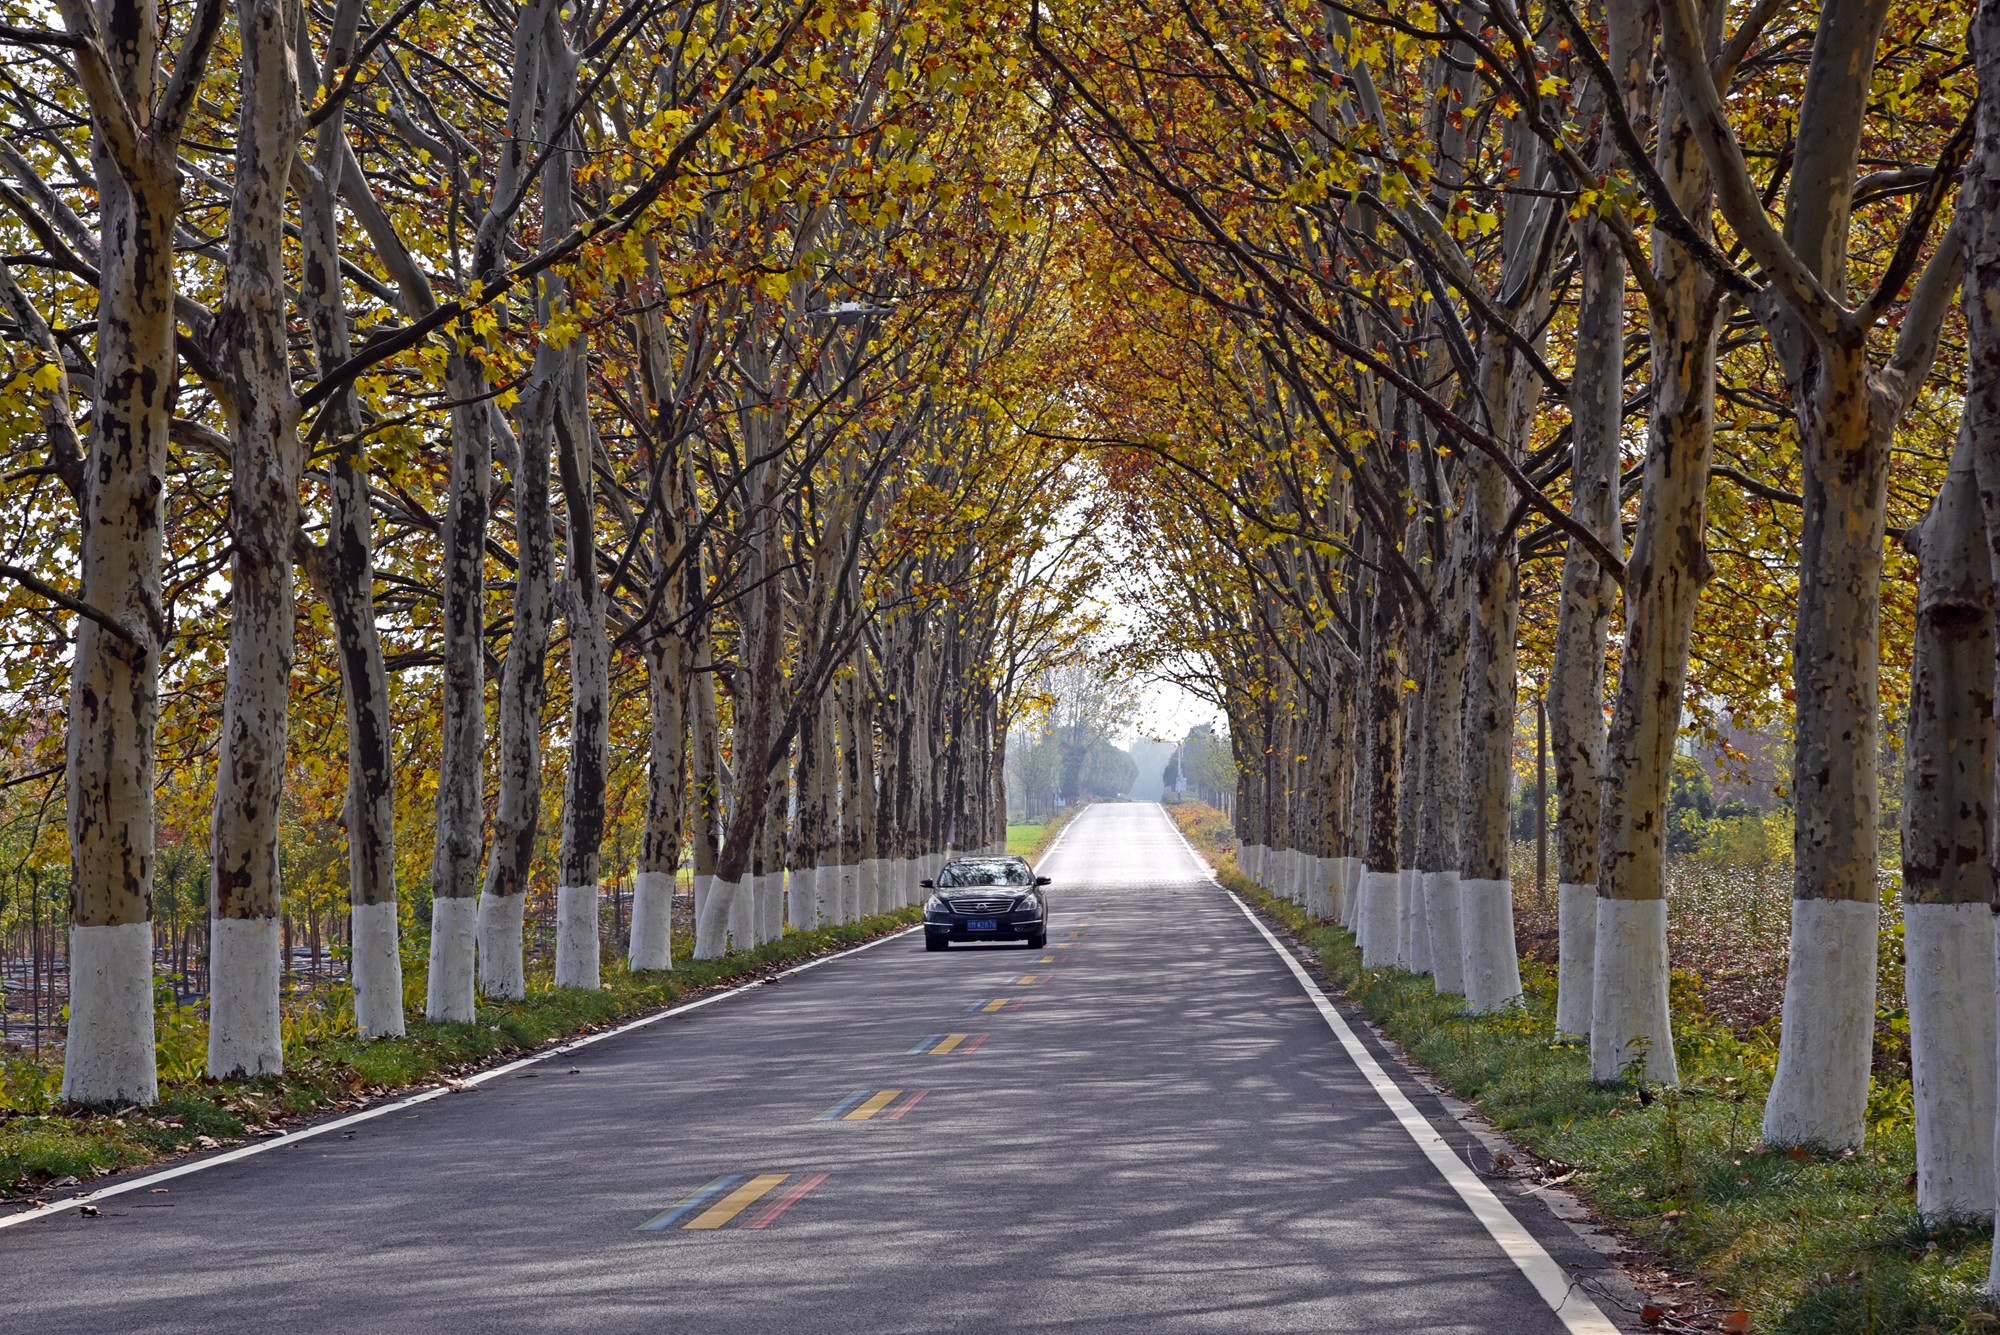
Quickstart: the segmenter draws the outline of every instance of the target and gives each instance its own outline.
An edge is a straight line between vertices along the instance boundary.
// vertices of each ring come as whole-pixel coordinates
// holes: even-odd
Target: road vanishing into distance
[[[1496,1199],[1465,1161],[1469,1137],[1356,1025],[1347,1040],[1278,946],[1203,869],[1157,805],[1091,806],[1037,869],[1053,877],[1050,945],[923,950],[921,933],[907,933],[471,1088],[104,1200],[95,1218],[73,1208],[0,1230],[0,1332],[378,1331],[811,1332],[1582,1332],[1615,1330],[1588,1297],[1603,1262],[1532,1198]]]

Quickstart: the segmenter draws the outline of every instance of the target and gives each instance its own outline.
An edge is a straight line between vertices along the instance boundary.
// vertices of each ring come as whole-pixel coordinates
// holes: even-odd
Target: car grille
[[[998,897],[978,897],[952,898],[947,901],[953,913],[974,915],[996,913],[1010,909],[1016,900],[1014,896]]]

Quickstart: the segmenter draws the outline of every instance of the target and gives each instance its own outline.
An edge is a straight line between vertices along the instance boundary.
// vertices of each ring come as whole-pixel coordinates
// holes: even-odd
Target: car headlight
[[[1034,894],[1024,894],[1016,902],[1013,908],[1017,911],[1039,910],[1041,906],[1039,899]]]
[[[941,895],[933,895],[925,902],[924,911],[926,917],[941,916],[948,916],[951,912],[950,906]]]

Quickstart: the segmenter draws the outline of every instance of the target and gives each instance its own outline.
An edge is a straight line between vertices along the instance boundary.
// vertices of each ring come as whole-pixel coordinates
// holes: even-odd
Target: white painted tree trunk
[[[783,870],[775,870],[765,874],[761,879],[758,898],[758,938],[760,943],[779,940],[783,933],[786,878]]]
[[[1363,966],[1367,968],[1382,968],[1396,965],[1396,936],[1398,916],[1397,890],[1398,872],[1383,871],[1365,870],[1361,879],[1361,914],[1358,934]]]
[[[806,931],[834,923],[841,869],[838,865],[794,870],[791,874],[789,902],[793,913],[793,925]]]
[[[691,879],[691,889],[692,907],[698,932],[700,923],[706,911],[705,907],[712,893],[714,878],[712,874],[697,873]]]
[[[1789,1017],[1815,1017],[1812,1023],[1787,1024],[1781,1029],[1779,1067],[1764,1111],[1763,1132],[1766,1143],[1841,1149],[1859,1144],[1872,1054],[1879,906],[1847,899],[1815,898],[1792,900],[1790,961],[1782,1013]]]
[[[731,902],[735,897],[735,886],[717,886],[714,876],[695,876],[694,890],[696,923],[696,938],[693,953],[695,959],[719,958],[726,953]]]
[[[1668,1008],[1666,901],[1660,898],[1620,899],[1601,897],[1596,900],[1594,1006],[1590,1027],[1593,1080],[1609,1083],[1631,1075],[1670,1084],[1679,1079]]]
[[[754,878],[748,876],[734,883],[725,883],[719,875],[711,893],[712,897],[723,892],[725,884],[731,886],[726,907],[727,949],[734,951],[750,950],[760,943],[757,933],[758,909]]]
[[[1911,1028],[1912,1090],[1916,1114],[1917,1210],[1927,1220],[1948,1220],[1991,1216],[1995,1205],[1996,1083],[1996,983],[1993,908],[1985,903],[1909,903],[1904,906],[1905,985]]]
[[[354,1006],[357,1028],[364,1038],[396,1037],[404,1032],[404,998],[399,943],[398,905],[392,901],[354,904],[351,910],[351,938]]]
[[[1426,923],[1431,943],[1434,989],[1442,995],[1461,995],[1465,993],[1459,876],[1455,870],[1423,872]]]
[[[474,997],[475,937],[478,905],[472,897],[434,897],[432,904],[432,944],[427,989],[427,1017],[445,1022],[471,1022],[476,1013]]]
[[[216,1077],[271,1074],[282,1070],[279,994],[281,955],[280,924],[276,918],[210,918],[210,1012],[227,1018],[226,1025],[210,1024],[208,1068]]]
[[[593,884],[558,887],[554,979],[556,986],[592,990],[600,987],[601,971],[600,917],[600,887]]]
[[[632,971],[672,969],[673,965],[670,925],[672,896],[675,888],[676,876],[670,873],[642,871],[636,873],[632,899],[628,966]]]
[[[1434,965],[1424,888],[1425,874],[1410,867],[1400,872],[1399,898],[1403,915],[1403,931],[1407,933],[1407,968],[1415,974],[1428,975],[1432,973]]]
[[[525,997],[525,968],[523,950],[526,894],[522,893],[503,894],[488,890],[481,895],[476,912],[476,954],[479,990],[487,997],[504,1000],[517,1000]]]
[[[1518,1004],[1522,996],[1518,957],[1514,947],[1511,884],[1504,879],[1459,878],[1462,981],[1469,1008],[1475,1013],[1493,1013]]]
[[[1558,998],[1554,1024],[1557,1036],[1582,1037],[1590,1032],[1595,967],[1598,908],[1597,888],[1594,882],[1587,884],[1560,883],[1558,889],[1559,962],[1558,971]]]
[[[154,1047],[151,925],[150,921],[101,925],[72,924],[69,939],[71,1029],[65,1051],[64,1098],[101,1105],[123,1101],[147,1106],[157,1101]],[[75,1023],[79,1013],[91,1021],[85,1025]]]

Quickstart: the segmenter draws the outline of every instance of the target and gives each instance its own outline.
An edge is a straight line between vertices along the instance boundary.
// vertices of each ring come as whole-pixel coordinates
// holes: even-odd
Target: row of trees
[[[692,861],[697,957],[905,903],[920,859],[1005,838],[1000,756],[1023,663],[1061,661],[1084,543],[1055,540],[1072,454],[1043,431],[1067,410],[1043,376],[1056,215],[1035,193],[1049,143],[1006,6],[657,3],[471,6],[68,0],[0,15],[9,71],[0,84],[0,330],[11,362],[0,398],[8,689],[25,705],[5,725],[11,785],[59,785],[68,828],[70,1009],[64,1093],[93,1104],[153,1100],[154,899],[162,849],[207,831],[210,1075],[279,1070],[279,943],[287,811],[344,826],[356,1024],[369,1037],[403,1031],[399,897],[429,901],[426,1016],[470,1021],[477,996],[522,996],[526,896],[554,890],[556,985],[597,987],[608,795],[644,776],[628,964],[668,968],[675,877]]]
[[[1796,878],[1781,1052],[1762,1127],[1769,1145],[1855,1146],[1863,1138],[1874,1021],[1879,896],[1878,767],[1885,718],[1907,731],[1904,897],[1924,1211],[1993,1211],[1992,561],[2000,558],[2000,99],[2000,8],[1883,0],[1726,4],[1701,0],[1470,0],[1431,6],[1180,4],[1131,12],[1082,3],[1037,9],[1029,39],[1062,94],[1074,189],[1093,217],[1091,344],[1111,350],[1082,373],[1087,439],[1146,564],[1129,579],[1157,637],[1156,664],[1225,710],[1240,783],[1236,819],[1245,866],[1264,882],[1356,927],[1366,964],[1411,968],[1485,1012],[1519,999],[1507,841],[1517,703],[1524,688],[1546,699],[1556,769],[1561,910],[1560,1030],[1589,1037],[1594,1077],[1674,1080],[1662,856],[1674,751],[1683,730],[1780,720],[1792,735]]]

